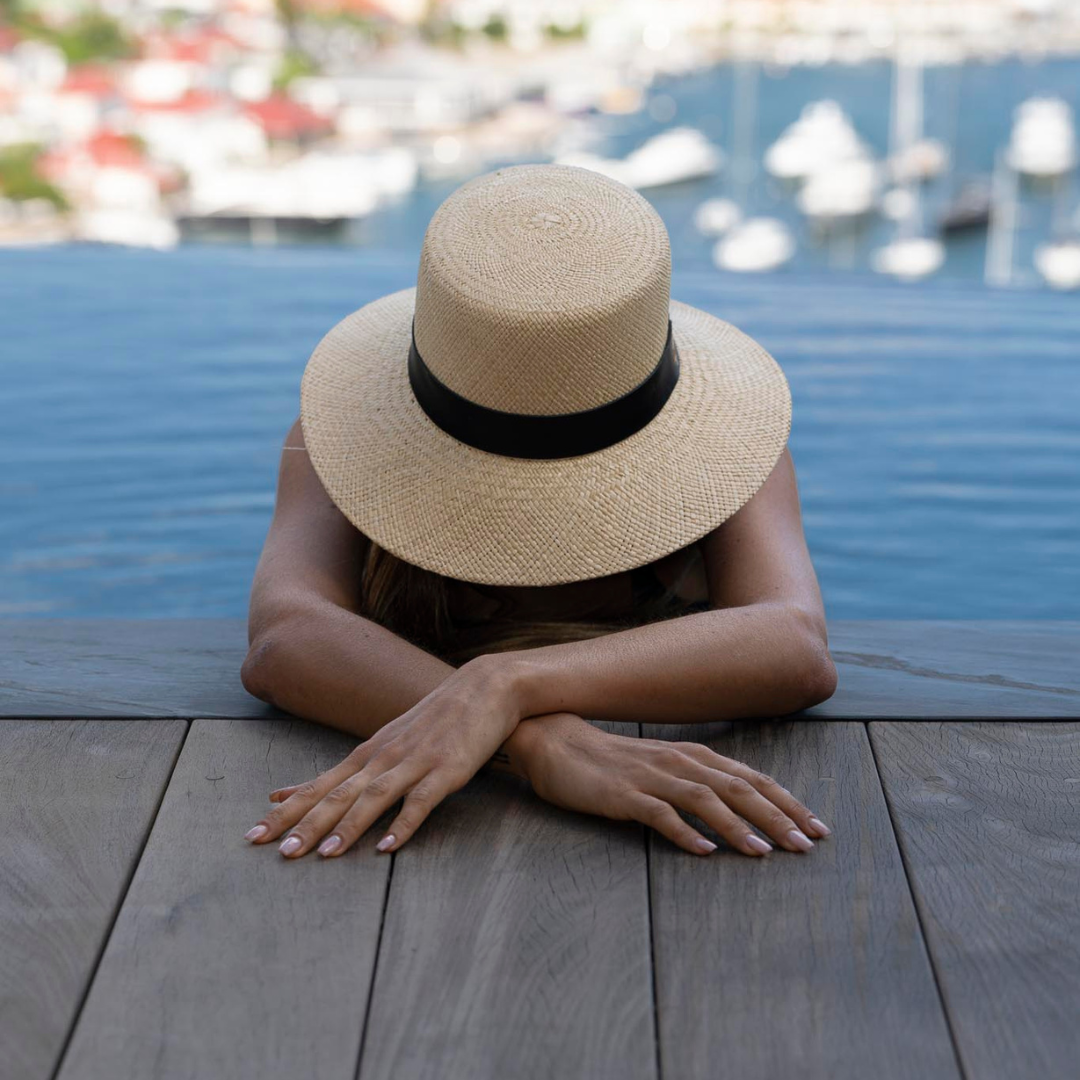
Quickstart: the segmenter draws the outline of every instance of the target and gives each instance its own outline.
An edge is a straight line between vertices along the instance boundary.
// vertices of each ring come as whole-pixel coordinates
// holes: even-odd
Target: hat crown
[[[507,412],[548,415],[593,409],[624,395],[650,375],[664,351],[668,329],[671,261],[668,234],[657,212],[638,192],[599,174],[573,166],[525,165],[498,170],[466,183],[446,199],[433,216],[423,241],[415,300],[414,331],[417,349],[432,373],[451,390],[477,404]]]

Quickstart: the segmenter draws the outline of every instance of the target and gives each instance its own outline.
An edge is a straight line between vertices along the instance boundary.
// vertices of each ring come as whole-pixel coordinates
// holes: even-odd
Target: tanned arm
[[[512,662],[525,715],[567,711],[597,719],[661,723],[688,723],[741,717],[786,715],[830,698],[836,687],[836,671],[829,654],[822,598],[803,534],[794,465],[786,448],[767,481],[744,507],[702,542],[712,609],[579,642],[549,646],[513,654]]]
[[[455,671],[453,666],[357,613],[360,572],[369,542],[330,501],[306,453],[300,422],[293,423],[282,452],[274,513],[253,583],[249,611],[249,650],[241,671],[242,685],[254,696],[292,714],[366,738],[417,704]],[[492,762],[521,775],[510,744],[497,752]]]

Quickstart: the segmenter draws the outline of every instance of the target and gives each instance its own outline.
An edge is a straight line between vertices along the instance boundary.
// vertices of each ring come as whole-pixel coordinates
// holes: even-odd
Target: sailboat
[[[1051,242],[1038,246],[1034,253],[1035,266],[1047,283],[1053,288],[1061,290],[1074,290],[1080,287],[1080,237]]]
[[[687,127],[674,127],[652,136],[622,159],[609,159],[587,152],[571,152],[556,157],[556,163],[583,167],[602,174],[640,190],[707,178],[717,173],[723,165],[723,155],[699,130]]]
[[[1006,154],[1007,163],[1016,172],[1037,179],[1052,179],[1070,172],[1077,165],[1077,151],[1072,112],[1068,104],[1061,99],[1033,97],[1025,101],[1015,110],[1010,142]]]
[[[923,235],[921,205],[916,178],[910,173],[904,180],[901,189],[907,193],[910,212],[898,222],[895,239],[872,254],[871,267],[876,272],[911,281],[924,278],[937,271],[944,261],[944,245],[936,238]],[[894,81],[891,135],[892,156],[895,161],[921,140],[922,118],[922,71],[920,62],[902,55],[902,49],[898,49],[894,66]]]
[[[1034,253],[1034,264],[1046,283],[1053,288],[1061,290],[1072,290],[1080,288],[1080,231],[1074,223],[1068,221],[1066,206],[1071,199],[1071,184],[1057,186],[1051,240],[1038,246]]]
[[[713,248],[713,261],[718,268],[736,272],[763,272],[777,269],[789,262],[795,253],[795,241],[786,225],[777,218],[759,216],[740,221],[732,226]],[[756,170],[753,147],[756,118],[757,71],[754,61],[742,61],[736,65],[734,105],[735,116],[731,172],[735,188],[735,208],[748,206],[750,185]]]

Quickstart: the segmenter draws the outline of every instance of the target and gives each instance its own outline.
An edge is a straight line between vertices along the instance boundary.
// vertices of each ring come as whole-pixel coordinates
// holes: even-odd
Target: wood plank
[[[338,859],[284,860],[274,847],[250,847],[241,837],[263,812],[270,789],[308,779],[341,760],[356,741],[303,721],[194,721],[138,869],[96,975],[59,1076],[70,1079],[309,1076],[327,1080],[353,1080],[390,866],[368,843]]]
[[[839,672],[839,686],[834,698],[806,714],[816,719],[956,719],[1011,718],[1033,719],[1080,716],[1080,622],[1029,621],[1025,622],[912,621],[840,621],[830,624],[830,647]]]
[[[662,1076],[669,1078],[708,1076],[829,1078],[874,1076],[877,1080],[959,1080],[959,1071],[863,724],[777,721],[676,729],[646,726],[647,737],[693,739],[770,774],[820,815],[834,831],[806,855],[777,849],[760,860],[741,855],[723,845],[705,860],[689,856],[655,833],[650,835],[652,910]]]
[[[183,721],[0,720],[0,907],[0,1042],[5,1080],[34,1080],[52,1074],[148,833],[188,725]]]
[[[281,717],[280,713],[247,694],[240,681],[240,668],[247,651],[246,619],[9,619],[0,621],[0,716],[221,717]]]
[[[447,1077],[590,1080],[649,1080],[656,1076],[645,847],[640,826],[565,812],[541,801],[514,778],[483,773],[446,802],[396,858],[360,1072],[360,1080],[443,1080]]]
[[[967,1076],[988,1080],[1020,1077],[1075,1078],[1080,1051],[1080,751],[1080,723],[997,723],[873,723],[871,736],[940,985]]]
[[[244,619],[86,620],[8,620],[0,620],[0,716],[92,716],[277,717],[283,716],[247,694],[240,683],[239,670],[246,652],[246,623]],[[1080,716],[1080,622],[850,621],[830,622],[830,640],[841,678],[834,698],[805,714],[815,719],[912,718],[1040,718]]]

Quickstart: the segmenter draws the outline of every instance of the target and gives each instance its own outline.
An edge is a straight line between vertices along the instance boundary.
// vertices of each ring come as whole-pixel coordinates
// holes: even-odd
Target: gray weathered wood
[[[1038,718],[1080,715],[1080,622],[846,621],[830,623],[830,641],[841,679],[834,698],[806,714],[816,719],[909,718]],[[185,620],[8,620],[0,620],[0,716],[106,716],[268,717],[281,715],[245,693],[238,674],[246,651],[246,622],[241,619]]]
[[[246,621],[241,619],[157,619],[153,620],[87,619],[0,619],[0,716],[94,716],[269,717],[282,715],[245,692],[240,680],[240,668],[247,651]]]
[[[879,1080],[956,1080],[960,1075],[863,724],[799,722],[720,724],[709,729],[645,727],[647,737],[694,739],[770,774],[825,820],[834,831],[806,855],[777,849],[763,858],[751,858],[722,846],[706,859],[688,855],[655,833],[650,836],[652,912],[662,1077],[798,1077],[802,1080],[874,1077]]]
[[[980,1080],[1008,1080],[1018,1077],[1070,1080],[1077,1075],[1080,1058],[1080,723],[873,723],[869,728],[938,979],[967,1076]]]
[[[61,1051],[143,845],[187,727],[185,721],[42,721],[0,720],[0,1048],[0,1070],[6,1080],[34,1080],[49,1076]]]
[[[840,621],[830,624],[830,647],[840,675],[836,696],[807,713],[814,718],[845,719],[1028,718],[1077,717],[1080,713],[1080,622],[1046,622],[914,621]]]
[[[353,1079],[390,865],[367,843],[332,861],[313,856],[292,862],[281,857],[274,845],[251,847],[241,837],[263,815],[271,788],[308,779],[339,761],[356,741],[301,721],[197,721],[192,728],[75,1030],[60,1076],[66,1080],[201,1077],[261,1078],[283,1076]]]
[[[511,777],[482,774],[444,803],[396,857],[360,1074],[361,1080],[410,1080],[467,1077],[471,1080],[636,1080],[656,1077],[645,849],[641,827],[565,812],[541,801]]]

